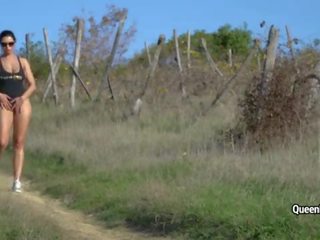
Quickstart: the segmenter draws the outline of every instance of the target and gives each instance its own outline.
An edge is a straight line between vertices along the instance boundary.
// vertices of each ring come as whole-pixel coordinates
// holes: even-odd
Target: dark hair
[[[9,30],[5,30],[1,32],[0,35],[0,40],[2,40],[2,38],[7,37],[12,37],[14,41],[15,42],[16,42],[16,38],[13,32]]]

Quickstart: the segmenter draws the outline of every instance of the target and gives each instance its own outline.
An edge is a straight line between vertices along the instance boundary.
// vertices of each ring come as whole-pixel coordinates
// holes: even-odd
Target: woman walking
[[[32,111],[29,98],[36,89],[35,81],[29,64],[27,60],[16,55],[14,49],[16,42],[16,38],[13,32],[8,30],[0,32],[0,39],[2,50],[2,54],[0,57],[0,155],[5,150],[8,144],[11,131],[13,127],[13,145],[14,153],[12,158],[13,172],[13,180],[12,191],[19,192],[22,190],[20,181],[24,162],[24,148],[26,135]]]

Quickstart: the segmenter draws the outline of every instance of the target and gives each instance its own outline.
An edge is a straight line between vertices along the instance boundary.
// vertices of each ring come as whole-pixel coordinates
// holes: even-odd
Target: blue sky
[[[106,6],[111,4],[128,9],[128,24],[135,24],[137,29],[134,41],[131,43],[127,56],[131,56],[136,52],[142,49],[144,45],[144,41],[151,43],[156,41],[160,33],[166,34],[167,39],[171,37],[173,27],[179,33],[183,33],[189,30],[193,31],[199,29],[203,29],[209,32],[217,30],[221,26],[227,23],[235,27],[239,27],[246,23],[248,28],[255,35],[262,35],[266,34],[266,29],[259,28],[259,23],[264,19],[269,26],[272,24],[276,25],[281,31],[281,39],[285,41],[285,25],[288,25],[292,33],[293,37],[297,37],[307,43],[311,42],[314,38],[320,38],[320,28],[318,24],[320,4],[320,0],[267,0],[263,1],[255,0],[178,0],[119,0],[115,1],[93,0],[53,0],[49,1],[31,0],[19,0],[11,1],[7,0],[1,2],[0,29],[11,29],[16,33],[19,43],[23,44],[25,33],[33,33],[33,40],[43,40],[42,30],[45,26],[48,30],[50,40],[57,40],[59,31],[62,24],[71,22],[73,16],[81,14],[82,10],[99,18],[107,10]]]

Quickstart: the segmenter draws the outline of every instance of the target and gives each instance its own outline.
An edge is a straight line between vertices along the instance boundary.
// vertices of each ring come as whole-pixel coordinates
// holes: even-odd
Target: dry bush
[[[312,71],[311,65],[299,65],[301,69],[300,74],[297,74],[291,59],[284,59],[278,61],[274,71],[273,77],[270,82],[268,95],[263,98],[260,93],[260,77],[254,77],[249,87],[245,93],[244,99],[240,102],[241,114],[241,118],[239,126],[243,126],[249,145],[256,144],[265,146],[273,143],[289,143],[291,138],[301,138],[311,127],[317,116],[318,112],[316,108],[317,104],[315,101],[312,106],[309,105],[312,88],[310,84],[309,79],[305,74]]]

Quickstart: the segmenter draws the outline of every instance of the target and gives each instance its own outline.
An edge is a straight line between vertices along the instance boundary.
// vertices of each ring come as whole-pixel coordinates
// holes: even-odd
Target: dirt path
[[[18,193],[12,193],[9,189],[11,178],[0,172],[0,191],[4,194],[12,195],[12,197],[17,198],[17,197],[25,203],[32,211],[36,211],[39,216],[43,216],[49,219],[72,237],[72,239],[81,240],[126,240],[151,239],[155,240],[166,239],[164,238],[157,238],[134,232],[124,228],[118,228],[109,230],[102,227],[102,224],[81,213],[67,209],[61,205],[59,201],[51,199],[36,192],[30,191],[30,186],[24,186],[24,192],[20,194]]]

